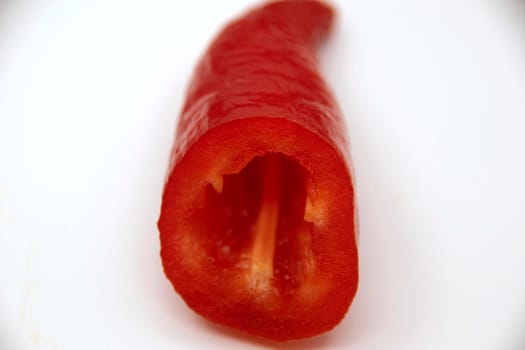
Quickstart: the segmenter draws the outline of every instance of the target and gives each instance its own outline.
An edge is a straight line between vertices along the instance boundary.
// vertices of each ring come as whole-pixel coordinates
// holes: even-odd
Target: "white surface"
[[[156,226],[165,169],[183,93],[195,61],[224,21],[242,12],[253,1],[106,2],[57,1],[0,2],[0,349],[117,349],[258,348],[270,345],[229,334],[202,321],[187,309],[162,275]],[[358,297],[343,323],[334,332],[311,341],[288,346],[295,349],[320,347],[361,350],[460,349],[525,349],[525,300],[525,5],[522,1],[413,0],[387,1],[352,0],[336,2],[340,11],[339,28],[322,53],[324,71],[344,110],[352,143],[361,226],[361,282]]]

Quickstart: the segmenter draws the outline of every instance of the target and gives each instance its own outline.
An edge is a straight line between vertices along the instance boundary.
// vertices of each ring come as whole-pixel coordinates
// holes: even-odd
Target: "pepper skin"
[[[160,233],[162,263],[166,276],[189,307],[207,319],[261,337],[281,341],[310,337],[332,329],[343,319],[356,293],[358,281],[357,233],[353,186],[346,134],[341,113],[319,72],[316,49],[331,27],[334,11],[318,1],[279,1],[254,9],[225,27],[212,43],[198,64],[189,87],[176,132],[176,141],[171,155],[158,225]]]

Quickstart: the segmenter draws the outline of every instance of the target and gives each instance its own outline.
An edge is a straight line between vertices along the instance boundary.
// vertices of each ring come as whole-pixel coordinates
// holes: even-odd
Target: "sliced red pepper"
[[[319,73],[314,50],[331,28],[333,10],[318,1],[280,1],[253,10],[227,26],[213,42],[197,66],[180,119],[164,192],[159,225],[163,267],[168,278],[190,308],[210,320],[255,335],[281,341],[313,336],[331,329],[339,323],[347,311],[357,290],[358,276],[355,205],[346,134],[340,111]]]

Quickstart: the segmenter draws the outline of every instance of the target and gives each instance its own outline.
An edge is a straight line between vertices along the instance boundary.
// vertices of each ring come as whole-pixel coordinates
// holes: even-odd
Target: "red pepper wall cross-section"
[[[214,40],[198,64],[190,84],[178,126],[163,196],[159,226],[162,258],[165,274],[189,307],[209,320],[255,335],[280,341],[310,337],[329,330],[337,325],[345,315],[357,291],[358,271],[354,193],[346,134],[341,114],[318,70],[316,49],[331,28],[333,17],[332,9],[318,1],[278,1],[254,9],[225,27]]]

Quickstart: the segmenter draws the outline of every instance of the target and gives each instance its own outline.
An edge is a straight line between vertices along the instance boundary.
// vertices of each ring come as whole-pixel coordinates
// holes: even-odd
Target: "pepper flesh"
[[[357,233],[354,196],[346,134],[341,114],[329,90],[319,74],[315,51],[332,25],[333,10],[318,1],[281,1],[269,3],[253,10],[225,27],[209,47],[195,70],[179,122],[164,191],[159,222],[162,260],[165,274],[190,308],[207,319],[255,335],[279,341],[310,337],[332,329],[343,319],[356,293],[358,280]]]

